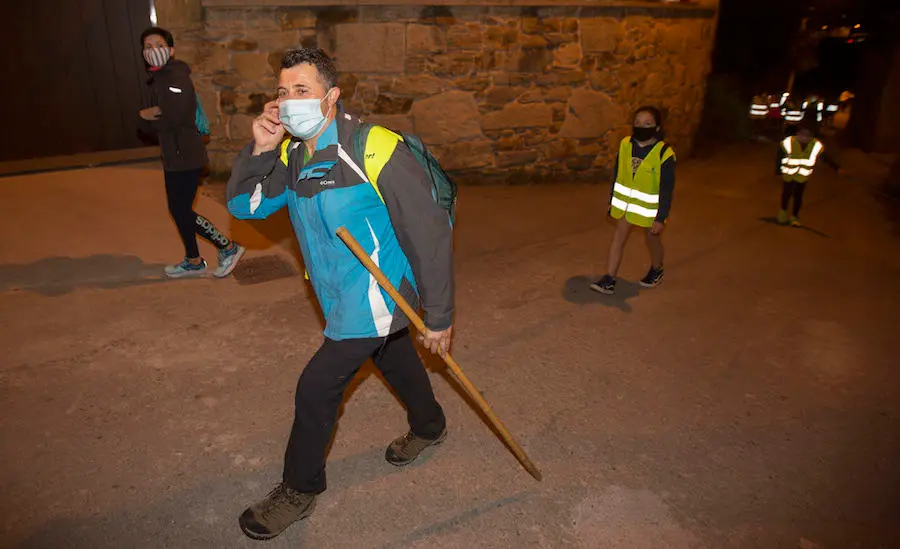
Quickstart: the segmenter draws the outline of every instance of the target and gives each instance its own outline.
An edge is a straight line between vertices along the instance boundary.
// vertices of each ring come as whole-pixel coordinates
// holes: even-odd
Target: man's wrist
[[[260,156],[263,154],[276,150],[277,145],[273,146],[264,146],[254,143],[252,151],[252,156]]]

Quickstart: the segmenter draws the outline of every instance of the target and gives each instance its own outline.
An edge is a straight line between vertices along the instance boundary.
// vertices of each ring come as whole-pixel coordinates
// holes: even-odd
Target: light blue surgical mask
[[[327,122],[327,117],[321,113],[321,103],[328,97],[328,93],[323,99],[287,99],[279,104],[279,117],[285,130],[292,135],[303,140],[309,139],[317,135]]]

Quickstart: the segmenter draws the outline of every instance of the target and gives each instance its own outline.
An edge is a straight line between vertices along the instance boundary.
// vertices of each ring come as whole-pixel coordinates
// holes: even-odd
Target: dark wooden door
[[[0,28],[7,40],[2,55],[3,84],[0,88],[0,120],[3,137],[0,141],[0,160],[12,160],[137,147],[142,145],[137,133],[137,112],[141,105],[142,82],[146,78],[139,40],[140,33],[150,25],[150,0],[28,0],[5,3]]]

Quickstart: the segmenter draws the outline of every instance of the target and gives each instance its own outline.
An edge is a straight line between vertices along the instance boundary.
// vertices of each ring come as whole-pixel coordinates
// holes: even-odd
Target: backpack
[[[199,94],[196,94],[196,101],[195,124],[200,135],[210,135],[210,125],[202,105]]]
[[[427,148],[419,137],[414,135],[387,129],[371,123],[360,122],[354,134],[354,154],[359,165],[365,172],[365,159],[367,148],[378,144],[369,141],[371,131],[375,128],[383,129],[372,135],[372,139],[377,140],[389,137],[383,132],[389,132],[399,137],[407,146],[428,175],[432,186],[432,197],[449,215],[451,226],[455,223],[455,211],[458,194],[457,184],[450,177],[440,166],[438,161]],[[374,179],[366,174],[377,193],[381,196],[377,183],[377,173]]]

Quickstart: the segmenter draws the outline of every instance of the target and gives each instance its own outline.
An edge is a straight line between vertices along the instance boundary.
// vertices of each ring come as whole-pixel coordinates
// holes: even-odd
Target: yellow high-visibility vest
[[[813,172],[818,157],[825,148],[819,140],[814,138],[804,147],[795,137],[791,136],[784,139],[781,144],[783,150],[785,155],[781,161],[781,173],[784,181],[789,182],[806,182]]]
[[[610,213],[613,218],[620,219],[624,215],[629,223],[642,227],[650,227],[655,220],[658,213],[661,169],[662,163],[676,155],[670,146],[663,152],[666,144],[662,141],[657,142],[633,174],[632,159],[632,146],[631,137],[626,137],[620,145],[616,180],[614,184]]]

